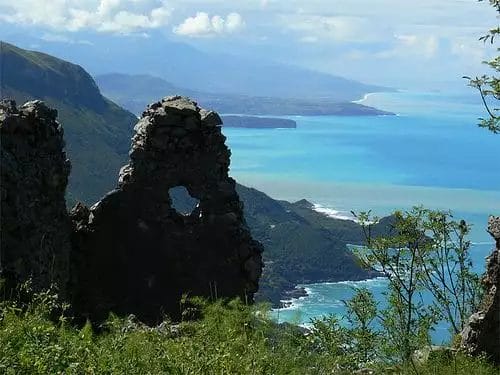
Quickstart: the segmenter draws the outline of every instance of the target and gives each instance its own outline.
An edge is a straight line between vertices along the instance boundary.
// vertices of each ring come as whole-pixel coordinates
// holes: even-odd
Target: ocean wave
[[[321,283],[309,284],[309,289],[311,289],[311,287],[318,286],[342,285],[353,286],[351,287],[368,286],[372,286],[370,287],[379,286],[383,286],[387,282],[387,278],[385,277],[377,277],[375,278],[363,280],[353,281],[348,280],[344,281],[332,282],[327,282]]]
[[[386,284],[387,282],[387,278],[385,277],[379,277],[371,279],[356,281],[342,281],[335,283],[338,285],[346,285],[354,287],[365,286],[372,286],[370,287],[382,286]]]
[[[281,300],[280,302],[284,304],[282,307],[277,308],[273,308],[272,311],[276,313],[276,312],[285,311],[296,311],[301,309],[304,305],[304,304],[300,302],[300,299],[294,299],[292,300]],[[300,297],[303,299],[306,297]]]
[[[316,292],[314,292],[311,288],[304,285],[301,285],[301,287],[303,287],[307,294],[307,296],[311,296],[316,294]]]
[[[317,212],[325,215],[329,217],[342,220],[346,220],[355,221],[355,218],[349,213],[344,211],[340,211],[330,208],[324,206],[320,204],[313,204],[313,210]]]

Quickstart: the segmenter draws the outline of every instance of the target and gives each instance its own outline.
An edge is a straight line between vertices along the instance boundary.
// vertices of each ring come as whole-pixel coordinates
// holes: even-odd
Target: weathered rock
[[[485,294],[481,310],[471,316],[466,326],[461,334],[462,338],[461,345],[467,352],[473,355],[485,354],[495,363],[500,364],[500,217],[490,217],[488,231],[492,235],[496,242],[496,248],[493,252],[487,259],[487,269],[482,281],[485,289]]]
[[[120,314],[133,314],[144,322],[155,323],[163,318],[163,313],[175,318],[180,316],[179,302],[183,294],[210,297],[239,297],[251,302],[262,270],[261,245],[252,239],[244,221],[242,205],[235,190],[235,181],[228,176],[230,151],[224,144],[225,139],[218,124],[218,115],[201,110],[196,103],[181,97],[170,97],[149,106],[135,127],[129,163],[121,169],[117,188],[88,210],[80,204],[71,213],[75,231],[73,236],[75,273],[78,281],[74,304],[77,311],[93,319],[104,319],[110,311]],[[188,216],[180,214],[172,207],[169,189],[183,185],[191,196],[199,200],[199,206]]]
[[[1,173],[0,179],[1,197],[1,218],[0,277],[6,280],[7,290],[31,278],[35,290],[45,289],[53,284],[57,284],[64,295],[69,276],[70,236],[70,221],[66,210],[65,191],[70,170],[70,164],[64,151],[63,130],[56,120],[57,112],[39,101],[28,102],[17,109],[14,101],[1,101],[0,105]]]
[[[420,349],[415,351],[412,356],[413,363],[417,365],[424,365],[430,360],[437,358],[447,358],[448,362],[454,357],[457,350],[450,347],[443,346],[429,345],[431,346],[426,346]]]

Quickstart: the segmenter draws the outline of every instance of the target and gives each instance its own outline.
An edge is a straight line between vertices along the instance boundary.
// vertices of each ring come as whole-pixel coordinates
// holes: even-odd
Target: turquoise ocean
[[[478,273],[484,271],[484,258],[491,250],[493,242],[485,230],[489,214],[500,214],[500,137],[476,126],[478,117],[484,115],[479,99],[473,93],[461,95],[436,92],[369,93],[360,103],[395,113],[397,116],[346,117],[334,116],[287,116],[297,122],[297,129],[223,129],[231,149],[231,175],[241,183],[259,189],[274,198],[293,201],[305,198],[314,203],[319,211],[338,217],[349,217],[349,211],[371,210],[380,217],[396,209],[408,209],[415,205],[423,205],[430,208],[451,210],[456,219],[466,219],[472,226],[471,239],[474,243],[471,252]],[[309,296],[294,301],[290,307],[272,312],[276,320],[308,325],[311,319],[331,314],[343,315],[345,311],[342,301],[352,297],[352,287],[363,285],[371,289],[380,302],[386,289],[386,279],[375,279],[359,282],[345,282],[304,285]],[[440,325],[432,337],[437,344],[449,338],[447,327]]]

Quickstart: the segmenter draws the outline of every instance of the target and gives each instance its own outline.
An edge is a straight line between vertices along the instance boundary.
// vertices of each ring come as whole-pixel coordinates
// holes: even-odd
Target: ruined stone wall
[[[487,269],[482,281],[485,289],[485,294],[481,310],[471,316],[467,324],[462,333],[462,340],[461,344],[462,348],[473,355],[485,354],[495,363],[500,364],[500,217],[490,217],[488,231],[496,241],[496,248],[487,259]]]
[[[164,312],[175,318],[180,314],[179,302],[183,294],[211,297],[240,297],[251,302],[262,270],[261,245],[252,239],[244,221],[242,205],[235,190],[235,181],[228,176],[230,152],[224,143],[225,139],[220,128],[221,121],[217,113],[204,111],[187,98],[171,97],[149,106],[135,127],[129,163],[120,172],[117,188],[90,208],[78,204],[71,213],[74,225],[74,242],[73,273],[78,275],[74,305],[77,310],[94,319],[103,319],[110,310],[119,313],[132,313],[145,322],[153,323],[162,319]],[[189,215],[181,215],[172,206],[169,188],[184,186],[191,196],[199,200],[199,206]]]
[[[0,278],[6,280],[7,291],[30,278],[36,291],[57,283],[64,295],[69,274],[70,236],[70,223],[65,204],[65,191],[70,170],[70,164],[64,151],[63,130],[56,120],[57,112],[47,107],[40,101],[29,102],[17,108],[14,101],[1,101],[0,106],[0,145],[1,151],[0,168],[1,210],[0,227]]]

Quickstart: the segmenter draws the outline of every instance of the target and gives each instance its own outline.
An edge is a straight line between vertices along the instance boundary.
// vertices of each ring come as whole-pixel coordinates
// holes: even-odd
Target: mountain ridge
[[[393,91],[390,88],[369,84],[288,64],[273,62],[266,62],[259,59],[244,58],[227,53],[220,53],[212,51],[203,51],[188,44],[170,40],[163,37],[153,38],[129,37],[125,49],[122,38],[116,36],[96,35],[89,35],[85,44],[50,41],[28,35],[12,34],[6,37],[19,45],[27,47],[35,45],[49,53],[71,61],[77,61],[95,76],[115,72],[129,74],[138,74],[145,73],[163,78],[177,86],[208,92],[224,94],[289,98],[300,98],[305,95],[315,99],[325,98],[338,101],[351,101],[361,98],[366,92]],[[105,52],[95,46],[106,45]]]
[[[193,90],[178,86],[161,78],[145,74],[132,75],[119,73],[108,74],[95,76],[96,81],[102,91],[109,97],[132,112],[139,115],[145,106],[159,97],[164,97],[170,95],[181,95],[196,98],[197,102],[222,114],[287,116],[328,115],[353,116],[393,115],[393,113],[351,102],[333,100],[326,98],[313,98],[305,97],[295,98],[260,96],[253,96],[238,94],[216,93]]]

